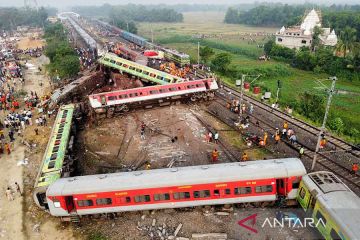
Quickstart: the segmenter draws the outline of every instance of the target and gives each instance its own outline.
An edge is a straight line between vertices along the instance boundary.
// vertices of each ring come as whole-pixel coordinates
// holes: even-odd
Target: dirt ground
[[[24,38],[21,38],[20,41],[17,42],[17,48],[23,50],[29,49],[30,48],[34,48],[43,47],[45,45],[45,41],[40,39],[32,39],[28,37]]]
[[[34,136],[34,126],[26,128],[24,139],[36,145],[31,151],[21,143],[21,137],[18,136],[12,148],[13,150],[10,155],[2,155],[0,161],[0,187],[1,191],[0,198],[0,239],[20,239],[52,239],[57,240],[64,239],[72,239],[73,235],[71,229],[61,229],[58,220],[49,218],[47,213],[39,210],[35,205],[32,198],[32,190],[37,172],[46,146],[51,127],[41,127],[39,130],[39,136]],[[49,60],[44,57],[30,59],[28,63],[33,64],[35,68],[25,70],[24,74],[25,82],[23,89],[26,91],[36,91],[40,97],[50,91],[49,79],[36,70],[38,66],[42,66]],[[15,201],[8,201],[5,195],[5,191],[8,186],[14,189],[15,182],[19,183],[23,192],[23,196],[14,193]],[[28,165],[19,165],[18,162],[27,158]],[[50,121],[48,126],[51,126],[53,120]]]

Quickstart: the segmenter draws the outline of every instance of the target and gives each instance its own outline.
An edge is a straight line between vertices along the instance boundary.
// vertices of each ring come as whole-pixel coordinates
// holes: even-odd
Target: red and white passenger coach
[[[169,84],[163,85],[159,85],[115,91],[111,92],[106,92],[97,94],[89,95],[89,99],[91,107],[95,109],[110,106],[116,106],[127,105],[138,102],[144,102],[153,100],[164,99],[178,99],[182,97],[189,97],[194,101],[200,98],[204,98],[213,96],[213,91],[218,90],[218,84],[214,78],[208,78],[210,79],[205,79]]]
[[[280,197],[287,199],[295,199],[301,178],[307,172],[300,159],[293,158],[288,159],[262,160],[237,163],[230,163],[162,169],[120,173],[62,178],[51,184],[46,192],[48,207],[52,216],[67,216],[142,210],[172,208],[189,207],[203,205],[228,204],[237,203],[275,201]]]

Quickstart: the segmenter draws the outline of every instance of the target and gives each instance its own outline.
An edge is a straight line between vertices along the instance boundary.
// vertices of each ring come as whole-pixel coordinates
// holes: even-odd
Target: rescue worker
[[[5,144],[5,150],[6,150],[8,155],[12,154],[11,153],[10,144],[6,143]]]
[[[246,152],[244,152],[241,159],[243,161],[247,161],[248,159],[248,154],[247,156]]]
[[[214,137],[214,141],[216,145],[218,142],[219,136],[218,132],[215,132]]]
[[[266,145],[267,140],[268,136],[267,132],[265,132],[264,135],[264,145]]]
[[[278,144],[280,140],[280,136],[281,135],[277,134],[275,136],[275,144]]]
[[[147,161],[145,165],[145,169],[148,170],[152,169],[151,168],[151,166],[150,162]]]
[[[302,145],[299,150],[299,158],[301,159],[304,154],[304,148]]]
[[[264,140],[260,138],[259,140],[259,144],[262,148],[263,146],[264,148],[265,144]]]
[[[357,163],[353,163],[352,166],[352,173],[355,174],[356,174],[359,169],[358,164]]]
[[[213,142],[212,141],[213,136],[211,130],[208,134],[208,135],[209,142]]]
[[[287,121],[284,121],[283,126],[284,129],[287,129],[288,128],[288,124]]]
[[[219,154],[217,150],[218,149],[214,149],[212,152],[212,162],[215,163],[219,160],[218,159]]]

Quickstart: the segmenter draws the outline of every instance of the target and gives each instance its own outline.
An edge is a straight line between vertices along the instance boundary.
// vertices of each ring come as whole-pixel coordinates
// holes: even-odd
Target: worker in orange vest
[[[359,169],[358,164],[357,163],[353,163],[352,168],[353,175],[354,174],[356,174]]]
[[[280,136],[281,135],[277,134],[275,136],[275,143],[278,144],[280,140]]]
[[[150,162],[146,162],[145,168],[146,170],[150,170],[151,169],[151,165]]]
[[[260,146],[263,147],[265,146],[264,140],[260,138],[259,143]]]
[[[212,162],[214,163],[218,161],[218,158],[219,154],[217,150],[218,149],[214,149],[212,152]]]
[[[267,140],[268,136],[267,132],[265,132],[264,135],[264,145],[266,145]]]
[[[320,142],[320,149],[323,149],[325,146],[327,142],[328,141],[324,138],[322,138]]]
[[[246,152],[244,152],[241,159],[243,161],[247,161],[248,159],[248,154],[247,156]]]
[[[288,128],[288,124],[287,121],[284,121],[283,126],[284,129],[287,129]]]

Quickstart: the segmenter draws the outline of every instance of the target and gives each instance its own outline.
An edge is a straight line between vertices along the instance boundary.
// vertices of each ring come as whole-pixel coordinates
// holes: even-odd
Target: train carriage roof
[[[317,199],[322,207],[331,217],[337,224],[338,226],[342,228],[351,239],[360,239],[360,231],[358,231],[360,224],[360,198],[353,192],[334,174],[330,172],[322,171],[320,172],[311,173],[303,177],[303,180],[311,193],[317,193]]]
[[[185,167],[138,171],[134,172],[125,172],[117,173],[75,177],[59,179],[48,188],[47,196],[54,196],[80,194],[113,191],[117,191],[137,189],[153,188],[171,186],[181,186],[195,184],[200,184],[226,182],[248,180],[256,180],[272,178],[286,178],[292,176],[302,176],[307,173],[301,160],[294,158],[286,158],[288,159],[248,161],[250,162],[216,164]]]

